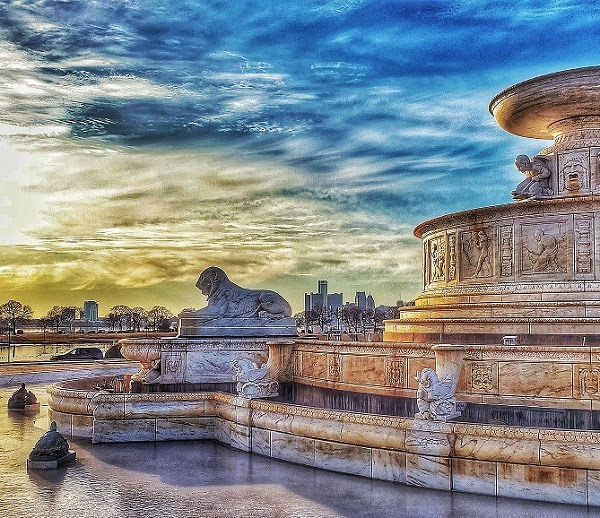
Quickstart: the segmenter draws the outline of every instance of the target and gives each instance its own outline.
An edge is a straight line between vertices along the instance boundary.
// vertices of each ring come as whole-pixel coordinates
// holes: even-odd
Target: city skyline
[[[146,2],[53,2],[42,0],[29,5],[12,1],[1,4],[0,51],[0,155],[3,165],[0,180],[0,303],[13,298],[31,306],[39,317],[54,305],[73,305],[96,299],[106,308],[122,303],[130,306],[203,307],[205,299],[194,286],[198,274],[209,265],[221,266],[238,285],[277,290],[300,312],[303,292],[324,277],[342,293],[368,286],[382,304],[415,297],[421,289],[420,243],[411,233],[417,223],[448,212],[510,202],[510,191],[522,178],[512,163],[516,154],[534,154],[545,144],[504,133],[486,109],[491,98],[505,87],[540,74],[597,63],[598,7],[582,2],[462,3],[405,1],[310,1],[297,6],[282,2],[217,4]]]

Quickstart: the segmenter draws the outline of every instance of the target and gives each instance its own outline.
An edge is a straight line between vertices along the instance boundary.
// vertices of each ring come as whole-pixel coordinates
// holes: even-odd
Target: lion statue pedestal
[[[297,330],[291,307],[281,295],[271,290],[252,290],[243,288],[229,280],[225,272],[217,267],[209,267],[201,273],[196,285],[207,298],[207,306],[197,311],[183,312],[180,316],[179,337],[251,337],[296,336]]]
[[[260,366],[266,363],[270,356],[269,350],[276,345],[287,344],[290,350],[293,343],[288,340],[298,334],[290,305],[282,296],[272,290],[252,290],[243,288],[229,280],[224,271],[216,267],[209,267],[201,273],[196,285],[207,298],[207,306],[197,311],[183,312],[180,316],[179,335],[175,338],[146,340],[142,339],[121,340],[121,353],[127,358],[148,364],[148,355],[143,352],[152,350],[151,368],[139,373],[138,379],[144,384],[161,385],[172,390],[184,390],[191,385],[240,382],[235,367],[241,361]],[[270,367],[270,372],[277,371],[280,379],[286,369],[280,366]],[[278,358],[288,357],[278,353]]]

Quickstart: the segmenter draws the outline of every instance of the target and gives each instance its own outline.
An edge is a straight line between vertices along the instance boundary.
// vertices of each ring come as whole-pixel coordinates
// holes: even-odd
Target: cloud
[[[185,1],[114,2],[38,0],[26,3],[8,0],[0,5],[0,153],[5,165],[0,183],[0,241],[5,260],[0,271],[0,287],[25,290],[28,282],[76,291],[113,288],[122,295],[128,288],[166,295],[166,288],[190,281],[204,265],[223,264],[244,282],[259,283],[311,274],[334,278],[348,289],[367,280],[388,296],[400,289],[414,296],[419,290],[419,244],[410,231],[420,221],[452,211],[509,201],[509,191],[520,179],[511,162],[517,153],[533,153],[545,145],[509,136],[497,127],[486,109],[489,99],[504,87],[537,74],[592,63],[600,30],[594,20],[599,8],[584,2],[468,2],[462,4],[408,0],[314,0],[299,3],[242,1],[219,4]]]

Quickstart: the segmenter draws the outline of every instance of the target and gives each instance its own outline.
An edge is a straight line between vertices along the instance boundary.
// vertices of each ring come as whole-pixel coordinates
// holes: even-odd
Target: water
[[[240,452],[212,442],[189,441],[183,442],[113,444],[94,445],[83,441],[71,441],[71,448],[77,450],[77,463],[56,470],[27,472],[24,460],[47,425],[47,396],[44,385],[30,386],[42,404],[40,413],[35,415],[8,414],[5,403],[15,387],[0,389],[0,516],[10,518],[55,516],[63,518],[78,517],[232,517],[364,518],[423,517],[510,517],[600,517],[600,510],[578,507],[436,491],[343,475]]]

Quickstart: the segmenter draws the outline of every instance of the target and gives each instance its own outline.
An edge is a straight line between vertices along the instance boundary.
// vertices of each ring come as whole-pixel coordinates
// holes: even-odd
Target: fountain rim
[[[600,87],[600,64],[591,66],[580,67],[541,75],[515,84],[503,90],[491,99],[488,109],[500,126],[507,132],[525,137],[552,140],[556,135],[547,127],[561,120],[592,115],[596,117],[600,116],[600,111],[597,107],[599,95],[596,90]],[[590,88],[587,92],[584,87]]]
[[[515,215],[520,214],[525,214],[527,209],[541,206],[545,206],[545,210],[554,210],[558,213],[565,205],[600,202],[600,195],[583,195],[577,197],[544,199],[536,200],[532,199],[503,204],[488,206],[450,213],[427,220],[417,225],[413,231],[413,235],[417,238],[421,239],[430,233],[467,223],[473,223],[477,217],[496,217],[500,214],[508,215],[514,211]]]

